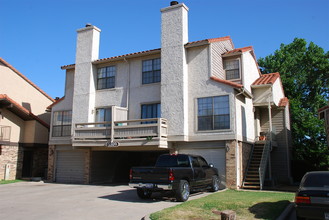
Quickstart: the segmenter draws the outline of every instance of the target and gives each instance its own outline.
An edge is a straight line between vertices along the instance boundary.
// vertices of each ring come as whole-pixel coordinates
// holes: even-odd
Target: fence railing
[[[266,137],[266,141],[264,147],[262,155],[261,160],[259,167],[259,170],[260,186],[261,191],[263,188],[265,177],[266,171],[265,173],[267,166],[269,157],[271,149],[271,141],[269,135],[271,135],[269,132]]]
[[[168,133],[167,128],[167,120],[163,118],[154,118],[148,119],[127,120],[108,122],[84,123],[78,123],[74,125],[74,129],[73,138],[74,141],[85,140],[102,140],[102,139],[114,141],[116,140],[129,139],[133,140],[140,139],[144,139],[151,140],[154,138],[166,138]]]

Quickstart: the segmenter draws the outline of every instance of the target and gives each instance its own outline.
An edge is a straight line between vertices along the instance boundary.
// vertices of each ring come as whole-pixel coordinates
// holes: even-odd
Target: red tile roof
[[[161,52],[161,48],[157,48],[159,49],[155,49],[138,52],[131,53],[107,58],[99,59],[93,62],[94,63],[100,63],[113,60],[126,58],[127,57],[132,57],[140,55],[146,55],[150,54],[159,53]],[[215,38],[200,40],[201,41],[187,42],[189,43],[185,44],[185,47],[189,47],[198,46],[211,43],[223,41],[230,41],[231,44],[234,49],[234,46],[230,36],[224,36],[226,37]],[[69,65],[65,65],[60,68],[62,69],[70,69],[75,68],[75,64],[71,64]]]
[[[289,99],[286,97],[285,97],[281,99],[279,103],[280,108],[281,107],[284,107],[288,105],[289,105]]]
[[[234,49],[230,51],[225,52],[223,55],[233,54],[237,53],[241,53],[249,51],[253,51],[253,47],[251,46],[247,46],[249,47],[246,47]]]
[[[61,97],[63,98],[56,99],[54,103],[53,103],[47,107],[47,110],[51,110],[53,106],[54,106],[63,100],[64,100],[65,96]]]
[[[259,85],[274,84],[274,83],[280,76],[280,75],[277,71],[276,73],[272,73],[266,74],[261,75],[252,85]]]
[[[49,129],[49,124],[45,122],[37,116],[22,106],[5,94],[0,94],[0,103],[3,102],[7,103],[12,104],[13,108],[12,109],[13,112],[24,120],[35,120],[37,121],[44,126]]]
[[[236,88],[243,88],[243,85],[236,83],[226,80],[221,79],[213,76],[212,76],[209,78],[217,82],[227,84],[225,85],[229,85]]]
[[[192,42],[189,42],[185,44],[185,47],[199,46],[205,44],[213,43],[215,42],[226,41],[230,41],[230,43],[234,49],[234,46],[231,38],[229,37],[231,36],[226,36],[224,37],[214,38],[201,40]]]
[[[161,49],[151,49],[153,50],[148,50],[144,51],[131,53],[123,55],[115,56],[107,58],[99,59],[94,61],[93,63],[101,63],[105,61],[109,61],[113,60],[120,59],[133,56],[144,55],[152,54],[156,53],[160,53]],[[61,67],[61,69],[67,69],[74,68],[75,66],[75,64],[69,64],[71,65],[66,65]]]
[[[32,82],[25,76],[16,69],[2,58],[0,56],[0,62],[2,62],[2,63],[13,71],[26,81],[36,89],[49,99],[54,102],[55,100],[52,98],[42,90],[36,85]]]

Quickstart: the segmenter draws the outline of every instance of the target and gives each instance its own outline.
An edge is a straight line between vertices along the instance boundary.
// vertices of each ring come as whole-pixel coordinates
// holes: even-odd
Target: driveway
[[[142,200],[137,197],[135,190],[125,185],[113,186],[77,185],[34,182],[21,182],[19,183],[0,185],[0,219],[8,219],[12,220],[17,219],[33,220],[38,219],[90,219],[133,220],[138,220],[148,214],[173,206],[181,203],[173,202],[168,199],[155,198],[151,200]],[[203,194],[193,195],[190,200],[199,198],[207,195],[210,193],[201,193]]]

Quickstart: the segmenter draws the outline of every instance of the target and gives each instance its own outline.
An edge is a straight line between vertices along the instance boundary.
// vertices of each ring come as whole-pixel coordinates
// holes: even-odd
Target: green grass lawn
[[[227,191],[218,192],[202,198],[185,202],[174,207],[168,208],[158,212],[151,214],[150,218],[153,220],[161,219],[162,220],[187,219],[191,220],[220,219],[220,216],[212,213],[213,210],[223,211],[226,210],[231,210],[235,211],[239,220],[260,219],[276,219],[286,207],[294,198],[294,193],[273,192],[255,191],[247,191],[225,190]]]
[[[0,184],[7,184],[19,182],[22,182],[24,180],[0,180]]]

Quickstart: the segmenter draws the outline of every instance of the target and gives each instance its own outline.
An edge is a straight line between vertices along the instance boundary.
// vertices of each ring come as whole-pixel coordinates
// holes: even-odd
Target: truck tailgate
[[[133,167],[132,170],[132,177],[131,182],[135,182],[148,183],[146,182],[155,183],[167,183],[168,181],[169,172],[169,168],[157,167]]]

